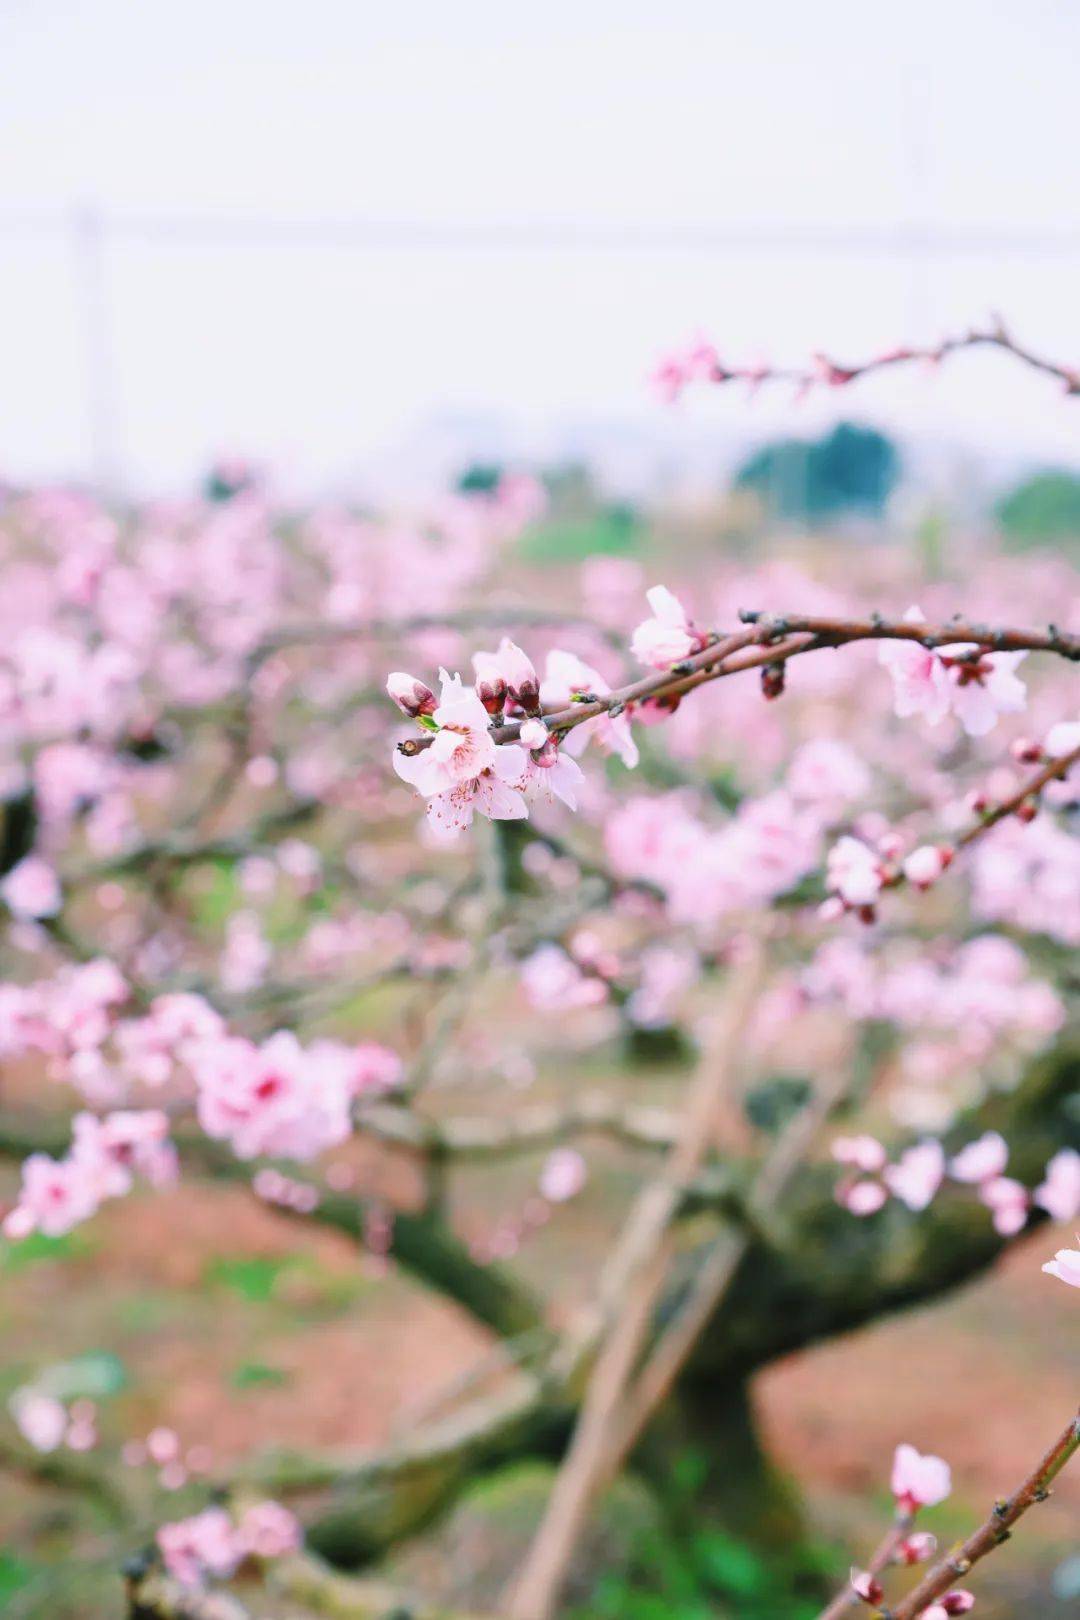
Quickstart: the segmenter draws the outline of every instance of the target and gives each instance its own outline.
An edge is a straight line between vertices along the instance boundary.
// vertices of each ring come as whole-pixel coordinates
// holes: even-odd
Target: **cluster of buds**
[[[528,716],[537,716],[540,712],[540,684],[538,675],[530,659],[516,644],[504,637],[495,653],[479,652],[473,655],[477,694],[486,711],[493,717],[501,716],[509,703]]]
[[[955,847],[946,843],[923,844],[903,856],[903,840],[898,834],[886,833],[873,847],[853,836],[842,836],[829,852],[826,868],[827,883],[832,892],[818,912],[823,921],[834,921],[851,911],[868,925],[876,920],[876,901],[883,890],[896,887],[905,882],[922,892],[932,887],[950,867],[955,857]]]

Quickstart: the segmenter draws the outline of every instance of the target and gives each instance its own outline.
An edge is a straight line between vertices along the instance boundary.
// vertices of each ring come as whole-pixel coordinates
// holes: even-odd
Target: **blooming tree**
[[[1075,678],[1080,622],[1061,622],[1074,583],[1063,563],[985,559],[957,611],[954,584],[879,555],[807,571],[794,561],[673,568],[664,586],[618,558],[585,562],[573,611],[523,600],[511,542],[543,500],[531,480],[506,477],[491,490],[378,520],[334,507],[284,512],[254,480],[228,481],[213,502],[160,503],[119,515],[84,496],[34,491],[5,498],[0,692],[5,976],[0,988],[0,1052],[15,1079],[0,1125],[0,1147],[20,1165],[2,1220],[9,1245],[56,1238],[179,1177],[226,1179],[291,1221],[335,1230],[449,1298],[499,1343],[505,1377],[382,1454],[261,1458],[230,1469],[168,1431],[107,1436],[95,1408],[28,1380],[8,1403],[24,1466],[80,1456],[79,1482],[124,1498],[114,1479],[143,1468],[190,1497],[190,1512],[161,1514],[150,1556],[130,1572],[133,1614],[198,1614],[205,1589],[257,1574],[303,1606],[374,1613],[372,1591],[330,1567],[369,1562],[455,1501],[470,1471],[525,1454],[560,1457],[549,1502],[502,1605],[512,1620],[545,1620],[560,1603],[571,1559],[596,1498],[630,1457],[663,1471],[688,1432],[715,1441],[701,1511],[766,1541],[798,1534],[791,1504],[779,1503],[752,1425],[750,1379],[777,1356],[953,1287],[1037,1233],[1048,1281],[1080,1287],[1080,1255],[1040,1233],[1080,1219],[1076,1049],[1068,1034],[1071,953],[1080,939],[1080,722]],[[950,1492],[948,1465],[897,1437],[894,1527],[825,1612],[882,1605],[891,1567],[928,1566],[892,1615],[937,1620],[972,1606],[961,1579],[1049,1487],[1080,1442],[1072,1422],[1033,1472],[948,1561],[915,1519]],[[532,1239],[584,1198],[613,1148],[631,1151],[638,1179],[620,1231],[582,1299],[543,1299],[527,1273]],[[447,1192],[479,1160],[525,1165],[516,1202],[484,1226],[463,1222]],[[670,1110],[641,1104],[626,1079],[628,1054],[663,1051],[683,1090]],[[774,375],[730,370],[704,345],[663,368],[665,390]],[[368,1186],[352,1152],[358,1141],[410,1162],[415,1190],[398,1199]],[[994,329],[936,350],[990,343],[1075,383]],[[865,369],[820,362],[797,385],[848,385]],[[211,916],[204,898],[219,878],[228,903]]]

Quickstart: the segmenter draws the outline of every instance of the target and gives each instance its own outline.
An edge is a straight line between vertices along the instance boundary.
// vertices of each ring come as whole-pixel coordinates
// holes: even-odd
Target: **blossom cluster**
[[[144,1015],[124,1016],[129,987],[112,964],[98,962],[62,969],[54,978],[25,986],[0,986],[0,1049],[7,1057],[36,1052],[46,1054],[56,1078],[68,1080],[94,1100],[169,1086],[175,1107],[191,1102],[205,1134],[228,1143],[238,1158],[277,1157],[308,1161],[345,1140],[350,1134],[355,1103],[385,1094],[400,1083],[403,1069],[398,1055],[378,1042],[345,1043],[322,1038],[303,1045],[292,1032],[278,1032],[260,1043],[229,1032],[222,1017],[199,995],[173,992],[154,999]],[[57,1237],[93,1215],[104,1201],[130,1193],[137,1175],[157,1186],[176,1175],[176,1154],[169,1139],[170,1117],[162,1108],[141,1106],[75,1115],[71,1150],[61,1159],[37,1152],[24,1161],[19,1199],[3,1220],[6,1236],[19,1239],[34,1231]]]
[[[853,1214],[863,1217],[873,1215],[884,1206],[890,1194],[916,1212],[928,1208],[948,1175],[958,1183],[973,1186],[992,1217],[994,1228],[1003,1237],[1013,1237],[1023,1229],[1034,1206],[1042,1209],[1057,1221],[1070,1221],[1080,1215],[1080,1155],[1074,1149],[1061,1149],[1047,1164],[1042,1182],[1031,1193],[1016,1179],[1005,1174],[1010,1149],[999,1133],[992,1131],[972,1142],[949,1160],[940,1141],[926,1140],[907,1149],[892,1163],[884,1146],[874,1135],[839,1137],[832,1142],[832,1157],[846,1170],[836,1189],[837,1200]]]
[[[208,1579],[226,1579],[235,1573],[247,1559],[272,1560],[297,1551],[303,1542],[300,1527],[294,1515],[279,1503],[268,1500],[247,1505],[235,1517],[224,1507],[211,1506],[188,1518],[163,1524],[157,1532],[157,1540],[167,1571],[185,1586],[196,1587],[204,1585]]]

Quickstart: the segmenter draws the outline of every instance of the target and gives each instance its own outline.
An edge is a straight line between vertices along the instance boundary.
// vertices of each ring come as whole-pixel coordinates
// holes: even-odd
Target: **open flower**
[[[601,674],[574,654],[558,649],[548,652],[544,680],[540,691],[543,701],[557,707],[568,707],[575,695],[586,693],[602,697],[610,693],[611,687]],[[593,737],[605,753],[618,755],[628,768],[634,768],[640,759],[627,714],[613,716],[605,712],[569,731],[562,746],[565,752],[578,757]]]
[[[892,678],[894,691],[894,711],[900,719],[922,714],[932,726],[940,723],[950,708],[950,691],[947,671],[938,654],[915,641],[899,640],[884,640],[879,644],[878,658]],[[912,606],[904,615],[904,623],[925,623],[925,616],[917,606]]]
[[[646,596],[652,611],[652,617],[639,624],[632,634],[631,647],[634,656],[650,667],[664,670],[687,657],[702,646],[701,636],[694,628],[682,604],[665,586],[656,586],[647,591]]]
[[[526,762],[524,751],[515,745],[497,745],[490,733],[487,710],[476,692],[462,685],[461,677],[440,670],[441,698],[432,718],[439,729],[429,747],[409,758],[396,751],[393,764],[397,774],[430,800],[426,811],[432,824],[444,834],[455,834],[470,825],[475,811],[494,819],[522,819],[528,816],[526,803],[516,784],[524,773]]]
[[[1080,1155],[1074,1149],[1062,1149],[1047,1164],[1043,1182],[1036,1188],[1033,1197],[1034,1203],[1048,1212],[1055,1221],[1072,1221],[1080,1214]]]
[[[907,1149],[896,1163],[887,1167],[882,1176],[890,1192],[914,1212],[920,1212],[928,1207],[940,1187],[945,1171],[945,1155],[940,1143],[930,1140]]]
[[[1072,1287],[1080,1288],[1080,1250],[1061,1249],[1057,1252],[1053,1260],[1045,1263],[1042,1268],[1044,1272],[1057,1278]]]
[[[979,1184],[1002,1176],[1008,1160],[1009,1148],[1000,1133],[991,1131],[966,1146],[950,1161],[949,1172],[954,1179],[969,1184]]]
[[[975,644],[951,644],[941,648],[938,656],[945,669],[949,688],[950,707],[970,736],[986,735],[996,723],[999,713],[1022,713],[1027,702],[1026,688],[1014,672],[1025,656],[1024,652],[984,653]]]
[[[944,1460],[937,1456],[920,1454],[911,1444],[901,1444],[896,1448],[891,1478],[891,1489],[900,1509],[906,1512],[916,1512],[919,1508],[937,1505],[950,1494],[952,1486],[950,1468]]]

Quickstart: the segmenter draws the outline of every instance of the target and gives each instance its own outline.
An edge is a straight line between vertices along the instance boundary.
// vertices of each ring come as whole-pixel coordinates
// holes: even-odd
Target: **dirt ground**
[[[484,1332],[400,1275],[388,1275],[336,1234],[303,1229],[238,1188],[186,1187],[110,1208],[89,1227],[28,1263],[9,1252],[0,1271],[1,1397],[66,1359],[101,1351],[118,1358],[124,1385],[100,1404],[105,1449],[162,1423],[177,1429],[185,1446],[208,1446],[219,1468],[267,1443],[303,1447],[373,1445],[409,1428],[430,1394],[473,1366],[487,1347]],[[996,1274],[941,1305],[894,1320],[776,1366],[759,1381],[758,1403],[773,1452],[802,1485],[821,1532],[858,1548],[876,1537],[887,1511],[885,1484],[892,1449],[900,1438],[946,1455],[953,1464],[957,1489],[934,1523],[942,1534],[960,1533],[1019,1478],[1076,1405],[1080,1382],[1080,1318],[1075,1296],[1043,1277],[1029,1248]],[[50,1611],[99,1617],[121,1613],[109,1544],[68,1512],[58,1493],[0,1475],[0,1609],[5,1566],[19,1573],[89,1556],[102,1570],[100,1587],[86,1586],[79,1608]],[[1069,1613],[1049,1596],[1052,1569],[1080,1545],[1080,1474],[1066,1479],[981,1580],[986,1617]],[[616,1214],[587,1197],[559,1214],[532,1242],[527,1265],[538,1281],[559,1272],[580,1290]],[[459,1211],[459,1224],[476,1228],[484,1204],[502,1208],[508,1186],[493,1181]],[[147,1477],[147,1521],[189,1510],[197,1499],[152,1490]],[[16,1592],[11,1604],[16,1620],[40,1612]]]

